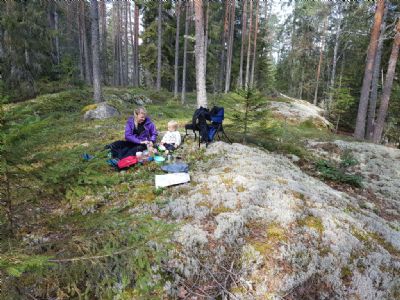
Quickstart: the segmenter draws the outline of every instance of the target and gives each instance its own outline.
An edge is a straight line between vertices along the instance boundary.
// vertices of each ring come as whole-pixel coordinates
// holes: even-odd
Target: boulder
[[[138,105],[141,106],[152,103],[152,100],[149,98],[143,95],[135,95],[133,98],[133,102]]]
[[[285,101],[273,101],[269,102],[269,109],[276,118],[284,119],[291,124],[300,124],[304,122],[308,122],[318,128],[331,128],[335,127],[324,117],[324,110],[321,108],[301,99],[297,99],[289,97],[283,94],[280,94],[281,97],[285,99]]]
[[[104,102],[97,104],[95,108],[87,111],[84,115],[84,120],[100,119],[104,119],[120,115],[120,113],[118,110]]]

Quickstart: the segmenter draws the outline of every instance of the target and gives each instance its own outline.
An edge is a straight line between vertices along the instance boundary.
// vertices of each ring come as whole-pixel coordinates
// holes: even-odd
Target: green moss
[[[222,213],[232,212],[233,210],[233,209],[225,207],[226,206],[221,205],[212,209],[212,214],[214,215],[218,215]]]
[[[308,216],[303,219],[298,220],[298,224],[301,226],[306,226],[315,230],[316,230],[321,236],[324,231],[324,227],[321,219],[314,216]]]
[[[374,240],[387,251],[392,255],[399,257],[400,255],[400,251],[395,248],[391,243],[385,240],[382,236],[375,232],[368,233],[370,234],[368,235]]]
[[[274,249],[273,245],[270,244],[266,242],[257,241],[253,241],[251,244],[254,248],[257,251],[262,255],[267,255],[273,251]]]
[[[236,188],[237,192],[240,193],[244,192],[246,189],[244,186],[245,185],[240,184],[242,185],[238,185]]]
[[[343,266],[341,270],[341,279],[344,280],[349,280],[351,278],[352,274],[352,272],[349,266],[345,265],[347,266]]]
[[[84,106],[81,111],[82,113],[86,113],[87,111],[96,109],[97,108],[97,104],[90,104],[85,106]]]
[[[268,241],[273,242],[286,242],[288,238],[286,232],[286,231],[283,227],[276,223],[272,223],[268,225],[267,228],[266,232]]]
[[[324,247],[320,249],[319,250],[320,256],[325,257],[331,252],[331,250],[329,246],[325,247]]]

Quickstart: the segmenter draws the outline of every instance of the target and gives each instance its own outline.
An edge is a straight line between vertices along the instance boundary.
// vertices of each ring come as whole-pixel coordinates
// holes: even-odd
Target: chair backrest
[[[214,106],[210,112],[211,121],[217,123],[222,124],[222,123],[224,119],[224,109],[225,108],[221,107]]]

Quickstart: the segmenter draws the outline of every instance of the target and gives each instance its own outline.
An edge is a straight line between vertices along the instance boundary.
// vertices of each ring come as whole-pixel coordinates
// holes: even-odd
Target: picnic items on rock
[[[128,156],[118,161],[118,168],[121,169],[127,168],[139,162],[136,156]]]
[[[172,163],[174,164],[170,164],[162,166],[161,169],[166,172],[171,173],[187,173],[189,170],[189,166],[185,163]]]

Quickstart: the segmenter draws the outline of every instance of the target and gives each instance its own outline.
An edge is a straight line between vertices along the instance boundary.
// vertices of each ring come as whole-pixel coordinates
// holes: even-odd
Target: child
[[[177,130],[178,124],[176,121],[172,120],[168,122],[168,130],[166,134],[163,137],[160,144],[165,147],[168,151],[173,151],[177,148],[178,148],[181,143],[181,138],[180,134]]]

